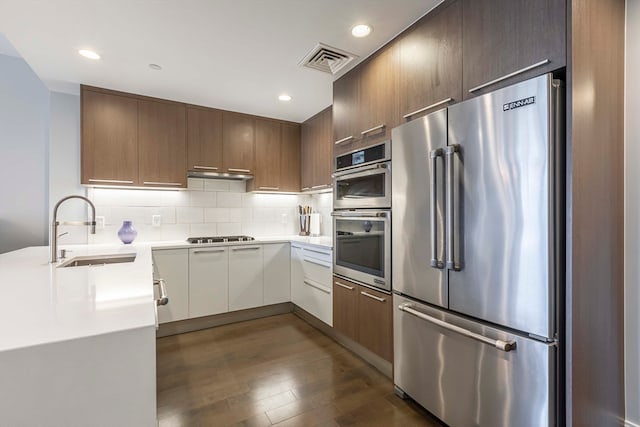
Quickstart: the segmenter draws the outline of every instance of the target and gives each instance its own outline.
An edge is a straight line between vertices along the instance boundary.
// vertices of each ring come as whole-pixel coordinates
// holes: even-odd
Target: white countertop
[[[151,252],[151,246],[147,244],[129,245],[66,245],[62,247],[71,251],[66,258],[89,255],[133,253],[137,254],[135,261],[128,263],[62,268],[49,264],[49,247],[31,247],[0,255],[0,299],[3,303],[0,312],[0,351],[4,351],[144,327],[155,327],[154,297]]]
[[[60,249],[67,249],[67,260],[79,256],[133,253],[137,254],[134,262],[93,266],[58,268],[58,264],[49,264],[49,246],[31,247],[0,255],[0,299],[3,303],[0,312],[0,351],[4,351],[145,327],[155,327],[155,320],[152,262],[151,249],[187,248],[196,246],[185,241],[137,242],[130,245],[61,245]],[[203,246],[296,242],[331,250],[332,242],[331,237],[278,236],[258,238],[254,241],[196,245]]]

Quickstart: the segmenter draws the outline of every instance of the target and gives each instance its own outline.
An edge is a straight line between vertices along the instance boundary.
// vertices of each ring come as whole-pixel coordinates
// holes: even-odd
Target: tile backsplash
[[[298,194],[258,194],[245,192],[245,182],[189,178],[187,191],[88,188],[88,196],[96,205],[96,216],[104,218],[104,224],[97,227],[95,235],[89,235],[89,243],[118,243],[117,233],[124,220],[131,220],[138,233],[137,241],[183,240],[190,236],[205,236],[243,234],[260,237],[298,234],[297,205],[311,205],[321,216],[321,234],[330,236],[332,228],[331,213],[332,207],[332,193],[314,195]],[[153,225],[153,216],[159,216],[160,225]]]

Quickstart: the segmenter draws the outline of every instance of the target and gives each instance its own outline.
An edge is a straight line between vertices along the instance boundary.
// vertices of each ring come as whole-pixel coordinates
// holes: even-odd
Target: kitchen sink
[[[136,257],[136,253],[127,253],[123,254],[109,254],[93,256],[79,256],[69,259],[58,266],[58,268],[67,267],[92,266],[97,266],[109,264],[133,262]]]

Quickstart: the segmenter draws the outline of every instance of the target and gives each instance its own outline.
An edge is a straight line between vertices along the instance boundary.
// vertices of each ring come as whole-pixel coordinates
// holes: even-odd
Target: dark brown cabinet
[[[333,326],[336,331],[358,343],[389,362],[393,361],[393,323],[392,296],[338,277],[334,275],[333,298]]]
[[[124,96],[91,90],[83,86],[81,91],[82,137],[81,161],[82,165],[82,184],[97,185],[138,185],[138,139],[137,100]]]
[[[255,120],[253,116],[237,113],[224,111],[223,114],[223,171],[227,173],[244,174],[253,174],[255,166]]]
[[[281,169],[281,132],[280,123],[271,120],[255,119],[255,136],[256,140],[255,145],[256,159],[253,186],[253,190],[274,191],[280,191],[281,179],[280,175]]]
[[[464,60],[463,79],[463,97],[467,98],[493,90],[550,71],[564,67],[566,63],[566,0],[463,0],[463,56]]]
[[[348,281],[338,278],[334,275],[333,296],[333,326],[335,330],[357,342],[358,340],[358,286]]]
[[[301,185],[303,191],[318,190],[331,187],[332,183],[332,179],[331,174],[333,161],[332,120],[332,107],[329,107],[309,119],[302,124],[301,166]]]
[[[206,172],[222,172],[222,111],[218,110],[193,106],[187,107],[187,169]]]
[[[280,181],[280,190],[288,192],[298,192],[301,188],[301,125],[292,123],[281,123],[281,140]]]
[[[451,103],[460,101],[462,97],[462,7],[461,1],[453,1],[442,5],[430,13],[398,39],[399,109],[399,122],[410,120],[446,106]]]
[[[187,182],[186,175],[186,109],[184,104],[167,101],[140,100],[138,102],[138,142],[139,164],[139,182],[145,186],[178,187],[186,187]]]
[[[359,125],[359,83],[360,77],[359,73],[356,69],[349,72],[333,83],[333,106],[332,110],[334,153],[339,154],[352,150],[359,139],[360,126]]]

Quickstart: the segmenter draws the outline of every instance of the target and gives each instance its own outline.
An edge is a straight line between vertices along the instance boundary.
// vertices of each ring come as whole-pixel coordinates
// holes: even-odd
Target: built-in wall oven
[[[334,175],[334,209],[391,208],[391,177],[390,144],[387,142],[382,144],[351,152],[340,156],[336,158],[336,171]]]
[[[381,144],[354,151],[337,157],[335,165],[333,226],[334,234],[334,274],[356,281],[365,285],[391,291],[390,251],[391,245],[390,225],[391,217],[391,164],[390,141]]]

